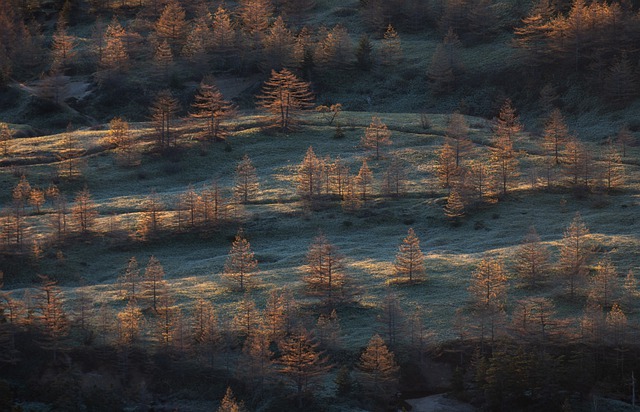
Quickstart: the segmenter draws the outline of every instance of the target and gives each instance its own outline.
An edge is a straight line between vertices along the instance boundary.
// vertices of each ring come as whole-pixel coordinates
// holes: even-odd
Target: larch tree
[[[181,321],[181,316],[180,309],[176,304],[175,299],[170,291],[166,282],[161,284],[158,290],[158,297],[155,309],[155,330],[156,340],[159,347],[165,350],[174,344],[178,337],[178,328]]]
[[[366,159],[363,159],[363,163],[359,170],[358,174],[355,176],[354,181],[356,188],[356,193],[361,202],[366,205],[372,196],[374,179],[373,174],[366,161]]]
[[[456,177],[457,177],[459,170],[456,163],[457,159],[456,155],[456,151],[449,141],[445,140],[441,148],[437,151],[438,157],[436,161],[436,172],[440,182],[443,187],[448,188],[452,186]]]
[[[154,70],[163,83],[167,83],[169,79],[169,75],[171,74],[174,61],[174,55],[172,51],[171,47],[166,39],[160,42],[155,49],[153,57],[153,64]]]
[[[438,44],[431,58],[430,63],[427,69],[427,76],[430,82],[431,87],[435,94],[440,94],[452,91],[456,76],[455,78],[454,69],[450,61],[446,48],[444,44]]]
[[[607,339],[609,343],[618,347],[624,344],[627,339],[627,332],[628,324],[627,318],[618,303],[614,303],[610,311],[607,315],[605,321],[607,333]]]
[[[544,146],[547,156],[552,156],[556,164],[560,164],[560,156],[564,145],[569,139],[569,134],[568,129],[561,111],[556,108],[551,113],[545,124],[543,135],[544,142]]]
[[[283,337],[286,333],[287,314],[285,308],[285,297],[283,293],[272,288],[268,295],[263,314],[264,320],[264,332],[271,341],[277,341]]]
[[[251,248],[249,241],[245,237],[241,228],[236,235],[227,258],[222,276],[225,281],[235,290],[242,292],[256,283],[255,278],[258,271],[258,263]]]
[[[63,346],[64,340],[69,332],[70,328],[70,324],[68,316],[62,304],[62,291],[57,287],[56,282],[51,280],[47,277],[43,275],[42,280],[43,283],[40,288],[41,294],[38,307],[40,316],[38,320],[43,332],[43,340],[41,343],[44,348],[52,351],[54,361],[56,360],[57,354]]]
[[[224,59],[224,56],[229,54],[235,48],[236,33],[228,11],[221,5],[220,5],[214,14],[213,19],[213,30],[211,39],[212,43],[211,45],[214,52]]]
[[[381,311],[375,320],[378,324],[377,329],[385,340],[389,348],[394,349],[400,344],[401,338],[405,336],[406,316],[399,299],[398,295],[388,288],[383,299],[380,303]]]
[[[511,322],[511,328],[518,338],[528,343],[539,343],[543,345],[547,343],[551,338],[560,333],[559,328],[562,324],[555,318],[556,313],[555,307],[551,299],[543,297],[530,297],[518,301],[514,310]]]
[[[328,315],[322,313],[317,319],[315,331],[320,347],[334,350],[339,348],[341,331],[340,325],[337,313],[334,308]]]
[[[369,126],[365,129],[365,133],[361,141],[362,146],[370,150],[375,151],[375,158],[377,161],[380,157],[380,150],[381,146],[387,146],[392,144],[390,137],[391,133],[386,125],[379,118],[374,116]]]
[[[295,55],[294,51],[295,43],[295,38],[292,32],[286,26],[281,16],[279,16],[269,29],[263,41],[262,58],[261,67],[265,70],[280,70],[286,67],[292,67],[295,62]]]
[[[126,32],[118,21],[115,17],[105,31],[104,36],[101,42],[104,46],[99,48],[98,57],[98,64],[99,70],[97,74],[99,81],[103,82],[114,77],[114,75],[125,73],[129,67],[129,54],[126,45]]]
[[[447,201],[443,209],[445,215],[448,220],[452,222],[453,225],[458,225],[465,214],[465,207],[463,199],[458,188],[454,186],[451,190],[447,198]]]
[[[206,120],[206,129],[199,135],[210,141],[224,141],[228,134],[228,132],[224,126],[223,121],[233,118],[236,114],[235,106],[230,102],[224,99],[222,94],[215,84],[212,78],[205,77],[201,83],[192,106],[194,112],[190,113],[190,118]]]
[[[588,156],[586,148],[583,143],[579,141],[576,137],[571,137],[566,143],[563,153],[562,162],[564,175],[568,177],[571,185],[574,187],[578,187],[582,177],[586,161]]]
[[[213,18],[207,9],[203,14],[199,14],[195,19],[187,36],[185,44],[181,51],[181,55],[185,57],[198,71],[205,71],[208,64],[209,53],[212,49],[212,34],[213,36],[212,26]]]
[[[238,202],[245,203],[255,200],[259,192],[259,185],[255,167],[247,154],[245,154],[242,160],[237,164],[235,172],[234,197]]]
[[[503,105],[497,118],[494,125],[494,146],[490,148],[491,153],[490,162],[500,183],[502,196],[506,196],[510,187],[514,185],[514,180],[519,176],[519,170],[518,153],[513,147],[516,135],[522,130],[522,126],[509,99],[507,99]]]
[[[473,303],[474,314],[481,330],[481,340],[488,334],[492,343],[495,339],[495,336],[504,317],[504,307],[507,297],[507,275],[502,261],[498,259],[483,259],[472,273],[471,281],[468,290]]]
[[[186,36],[187,24],[185,11],[184,9],[177,0],[171,0],[165,7],[162,12],[155,25],[156,34],[159,39],[167,41],[176,53],[182,49]]]
[[[409,283],[412,283],[416,280],[423,280],[425,276],[424,255],[420,248],[420,240],[413,229],[414,228],[409,228],[407,236],[403,240],[396,255],[396,258],[394,266],[394,275],[398,278],[408,278]]]
[[[589,230],[585,224],[580,214],[576,213],[575,217],[565,231],[559,249],[560,255],[557,263],[559,272],[565,279],[570,298],[573,299],[579,291],[588,272],[588,262],[591,255],[592,248],[589,241]]]
[[[294,129],[301,114],[313,107],[313,95],[310,89],[309,83],[302,81],[290,71],[285,68],[278,72],[272,70],[270,79],[265,82],[261,93],[258,97],[258,107],[271,114],[269,120],[271,125],[278,128],[282,132],[288,132]]]
[[[461,167],[462,159],[472,151],[473,147],[473,143],[469,140],[468,133],[468,126],[464,116],[458,112],[455,112],[449,117],[445,133],[445,135],[449,144],[453,149],[455,153],[455,164],[456,168]]]
[[[325,235],[320,232],[313,240],[308,250],[306,258],[307,264],[304,269],[307,275],[303,278],[307,286],[308,290],[311,294],[320,296],[324,303],[330,305],[334,305],[336,301],[342,301],[346,296],[347,279],[344,270],[344,258],[339,252],[336,246],[329,242]]]
[[[391,24],[389,24],[383,36],[380,51],[381,59],[383,64],[389,66],[397,64],[402,60],[402,55],[403,55],[400,36]]]
[[[72,208],[71,213],[77,228],[82,234],[86,234],[94,227],[98,214],[97,206],[95,204],[87,187],[86,187],[76,195]]]
[[[152,255],[149,260],[145,268],[145,270],[141,280],[141,294],[143,299],[151,304],[154,311],[158,311],[158,302],[166,288],[166,282],[164,279],[165,272],[163,267],[157,258]]]
[[[248,412],[244,405],[244,402],[238,402],[235,397],[231,388],[232,387],[227,387],[225,395],[221,401],[219,406],[216,412]]]
[[[589,298],[591,299],[604,308],[608,308],[611,304],[619,299],[620,290],[618,282],[618,273],[613,263],[607,255],[595,265],[595,272],[590,281]]]
[[[121,117],[114,117],[109,123],[109,129],[107,137],[109,143],[115,146],[115,152],[120,163],[126,166],[133,166],[138,164],[139,160],[139,154],[135,146],[135,139],[131,132],[129,123]]]
[[[323,161],[317,157],[311,145],[307,150],[307,151],[303,160],[299,166],[296,176],[296,184],[297,192],[306,200],[312,200],[320,195],[322,187],[323,173],[324,175]]]
[[[621,153],[623,158],[627,156],[627,149],[631,146],[635,144],[636,140],[633,135],[628,126],[624,125],[618,132],[616,138],[617,143],[620,145],[622,153]]]
[[[128,262],[123,274],[119,277],[118,282],[120,293],[124,299],[129,301],[134,300],[138,301],[143,289],[143,280],[141,276],[138,262],[135,257],[131,257]]]
[[[302,408],[303,404],[303,394],[313,383],[325,374],[330,367],[323,355],[318,349],[318,344],[315,342],[310,333],[303,329],[299,329],[279,343],[279,347],[281,355],[277,362],[281,365],[279,372],[287,378],[295,387],[298,408]]]
[[[623,285],[623,290],[622,294],[623,296],[622,301],[626,307],[633,308],[637,302],[637,298],[639,294],[638,287],[638,283],[633,270],[630,268],[625,277]]]
[[[394,354],[389,350],[381,337],[376,334],[370,340],[363,353],[361,354],[358,366],[359,373],[358,379],[365,392],[370,396],[387,401],[394,395],[399,383],[399,367],[395,360]]]
[[[9,144],[13,137],[13,135],[7,123],[0,123],[0,148],[4,157],[8,157],[10,152],[9,151]]]
[[[156,130],[156,140],[157,146],[160,150],[164,150],[168,148],[172,145],[177,146],[177,140],[173,128],[176,114],[179,108],[179,102],[169,90],[163,90],[157,94],[151,106],[151,115],[154,127]]]
[[[117,314],[118,325],[117,323],[118,336],[117,343],[126,348],[130,347],[138,342],[141,334],[144,318],[142,312],[135,299],[130,299],[125,308]]]
[[[245,339],[248,339],[257,334],[262,332],[262,312],[257,308],[254,298],[253,300],[246,292],[243,298],[237,303],[234,313],[233,311],[232,325],[233,329],[238,336]]]
[[[514,260],[514,269],[520,281],[530,287],[535,288],[543,281],[547,278],[548,272],[550,268],[549,261],[549,250],[542,244],[535,227],[531,226],[515,253]]]
[[[602,173],[602,185],[605,191],[610,193],[612,191],[620,187],[624,182],[625,174],[624,169],[624,165],[622,161],[622,156],[617,147],[610,141],[609,141],[603,151],[602,160],[603,158]]]
[[[344,69],[350,66],[352,58],[354,54],[351,40],[347,30],[344,26],[338,24],[329,31],[319,45],[318,54],[318,63],[327,68],[334,69]]]
[[[163,217],[162,214],[165,208],[165,206],[156,192],[152,191],[142,203],[142,211],[140,212],[140,216],[137,223],[137,233],[141,236],[143,240],[157,236],[162,226]]]
[[[64,69],[68,68],[73,61],[77,53],[75,48],[76,38],[68,34],[67,28],[63,25],[58,24],[55,32],[52,37],[51,51],[52,59],[52,71],[56,72],[57,71],[64,72]]]
[[[265,32],[269,26],[269,21],[273,13],[273,5],[271,0],[240,0],[239,3],[238,16],[242,26],[243,30],[253,36],[259,35]]]
[[[273,351],[270,348],[271,342],[267,334],[259,331],[247,337],[242,348],[242,353],[237,370],[237,374],[241,381],[251,385],[254,392],[259,394],[263,392],[267,383],[272,377],[274,373]]]
[[[407,167],[399,157],[392,156],[383,173],[382,186],[382,190],[385,195],[398,198],[405,195],[407,190],[407,183],[408,179],[407,174]]]

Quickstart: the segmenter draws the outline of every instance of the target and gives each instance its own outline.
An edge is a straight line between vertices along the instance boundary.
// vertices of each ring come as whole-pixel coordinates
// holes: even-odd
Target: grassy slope
[[[340,314],[347,347],[365,345],[375,326],[376,307],[386,292],[386,280],[399,245],[409,226],[415,228],[427,257],[428,281],[414,286],[393,286],[408,311],[417,304],[426,308],[426,324],[442,339],[453,338],[452,322],[455,309],[466,303],[469,275],[481,257],[489,255],[509,256],[531,224],[535,225],[543,240],[550,246],[555,246],[576,211],[581,212],[594,237],[604,250],[609,250],[622,276],[631,267],[637,267],[637,252],[640,241],[635,221],[640,203],[637,190],[640,175],[635,164],[628,167],[631,176],[623,193],[606,199],[606,206],[595,208],[593,200],[578,201],[568,195],[540,193],[531,194],[524,185],[510,200],[475,213],[454,229],[444,220],[441,208],[446,192],[439,188],[433,174],[433,163],[446,118],[439,115],[431,116],[432,129],[423,131],[417,114],[379,114],[393,131],[391,150],[410,164],[410,196],[399,200],[378,199],[369,214],[345,215],[337,204],[324,211],[304,213],[295,195],[291,176],[309,146],[313,145],[317,156],[341,157],[356,173],[365,154],[358,146],[359,140],[370,120],[370,113],[345,112],[338,121],[345,125],[346,139],[332,140],[333,129],[312,114],[301,132],[289,135],[267,135],[254,128],[239,131],[231,138],[232,152],[225,152],[222,145],[214,145],[206,150],[190,149],[178,163],[145,155],[142,165],[134,170],[117,167],[110,152],[100,152],[89,157],[84,180],[60,185],[69,198],[86,183],[100,207],[102,225],[108,225],[109,214],[115,214],[125,222],[122,227],[131,229],[142,199],[154,188],[164,200],[179,194],[191,183],[198,189],[217,178],[223,186],[231,186],[235,165],[246,152],[258,170],[262,191],[257,203],[247,207],[248,218],[244,226],[260,264],[262,285],[252,294],[263,304],[266,291],[275,287],[292,286],[299,299],[306,300],[300,280],[307,247],[320,228],[347,258],[349,273],[362,288],[361,306],[367,310],[352,309]],[[240,299],[240,295],[228,293],[217,283],[235,228],[229,230],[204,238],[197,235],[174,236],[152,244],[137,244],[126,250],[115,240],[99,237],[87,243],[75,244],[65,251],[65,262],[54,261],[55,249],[47,250],[48,257],[32,266],[33,272],[5,270],[7,286],[18,291],[30,286],[37,273],[55,274],[70,293],[85,280],[99,302],[121,305],[115,298],[114,282],[134,254],[144,266],[150,254],[158,257],[183,304],[198,296],[209,296],[220,309]],[[56,152],[60,135],[19,140],[16,150],[24,158],[36,151]],[[21,168],[33,186],[46,186],[54,169],[53,164],[37,164]],[[77,131],[72,136],[88,148],[97,147],[105,131]],[[488,128],[482,119],[469,119],[474,142],[486,141]],[[0,172],[0,185],[11,189],[18,180],[7,167]],[[582,305],[569,304],[559,299],[561,314],[576,313]],[[526,295],[526,290],[511,288],[511,302]],[[549,287],[539,292],[558,299],[560,292]],[[371,160],[370,165],[379,179],[382,163]],[[254,123],[254,117],[238,119],[242,129]],[[138,124],[137,133],[148,136],[148,125]],[[9,199],[6,190],[1,201],[5,205]],[[532,144],[525,139],[521,143],[522,148]],[[533,159],[526,156],[525,164]]]

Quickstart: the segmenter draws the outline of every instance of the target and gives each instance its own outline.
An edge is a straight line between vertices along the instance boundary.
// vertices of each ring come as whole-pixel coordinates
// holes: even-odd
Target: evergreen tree
[[[277,127],[282,132],[288,132],[295,128],[299,116],[306,110],[310,109],[313,105],[313,96],[310,90],[309,84],[300,80],[292,73],[285,68],[278,72],[272,70],[270,79],[263,85],[262,94],[258,96],[258,106],[264,110],[271,114],[270,122],[272,126]]]
[[[362,146],[371,150],[375,150],[375,158],[377,161],[380,157],[380,147],[391,145],[392,143],[390,139],[391,133],[383,122],[379,118],[374,116],[369,126],[366,130],[361,142]]]
[[[223,96],[211,78],[204,78],[201,83],[192,106],[195,111],[189,115],[196,119],[204,119],[206,122],[206,129],[201,134],[206,140],[220,141],[224,141],[228,134],[228,132],[222,123],[225,120],[233,118],[236,114],[235,108],[230,102],[225,100]]]
[[[516,273],[521,281],[527,285],[534,288],[538,286],[540,282],[545,280],[548,274],[549,266],[549,251],[541,242],[540,237],[532,225],[528,232],[525,236],[516,252],[514,265]]]
[[[420,248],[420,241],[412,228],[409,228],[407,237],[403,239],[403,243],[399,246],[399,250],[396,255],[396,259],[394,267],[395,276],[400,277],[408,277],[409,283],[413,283],[414,280],[421,280],[425,277],[424,256]]]
[[[245,237],[243,231],[239,230],[232,245],[224,267],[223,277],[228,284],[235,290],[243,292],[255,284],[255,276],[258,270],[258,263],[251,248],[250,244]]]
[[[589,231],[579,213],[576,213],[575,217],[565,231],[560,245],[558,267],[560,274],[565,277],[568,290],[571,299],[573,299],[579,291],[585,277],[588,272],[588,268],[587,264],[591,254],[591,248],[588,237]]]
[[[255,200],[259,192],[259,183],[256,174],[256,170],[248,155],[245,154],[242,160],[238,164],[236,168],[235,174],[234,197],[238,202],[245,203]]]
[[[162,150],[169,148],[173,142],[173,146],[177,146],[177,138],[173,129],[176,113],[179,108],[179,103],[169,90],[163,90],[158,93],[151,107],[152,118],[154,126],[156,130],[156,137],[157,147]]]
[[[376,334],[370,340],[367,346],[362,354],[358,366],[359,372],[359,381],[362,386],[365,393],[378,399],[388,401],[395,392],[399,382],[399,367],[395,360],[393,352],[389,351],[382,338]]]

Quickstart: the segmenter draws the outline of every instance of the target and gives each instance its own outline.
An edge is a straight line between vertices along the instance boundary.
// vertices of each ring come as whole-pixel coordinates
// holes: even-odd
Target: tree
[[[359,372],[359,380],[365,392],[369,395],[387,401],[394,394],[399,383],[399,367],[395,360],[393,352],[389,351],[382,338],[376,334],[370,340],[367,346],[362,354],[358,366]]]
[[[270,79],[264,83],[261,95],[257,96],[258,100],[258,106],[262,109],[271,114],[269,120],[272,126],[279,128],[281,132],[288,132],[294,129],[300,115],[305,111],[313,107],[313,96],[310,90],[310,84],[300,80],[292,73],[287,69],[283,69],[278,72],[272,70]]]
[[[604,149],[603,158],[603,163],[602,178],[604,187],[607,192],[610,192],[615,189],[620,187],[624,182],[624,165],[622,161],[622,156],[621,154],[611,141],[609,141]]]
[[[633,135],[629,129],[627,125],[624,125],[618,132],[616,139],[620,145],[622,150],[622,156],[623,158],[627,156],[627,148],[635,143],[635,139]]]
[[[549,251],[541,242],[535,227],[531,226],[528,232],[523,239],[515,254],[514,267],[519,279],[527,285],[533,288],[537,287],[541,281],[545,280],[549,266]]]
[[[454,69],[449,60],[445,46],[442,44],[438,44],[431,58],[427,71],[427,76],[431,83],[431,87],[436,94],[450,92],[455,81]]]
[[[420,248],[420,241],[412,228],[409,228],[407,237],[404,238],[397,254],[394,266],[395,277],[408,277],[409,283],[413,283],[414,279],[421,280],[425,277],[424,257],[425,258]]]
[[[333,69],[345,69],[350,65],[353,57],[353,53],[351,40],[347,30],[344,26],[338,24],[329,31],[319,45],[319,52],[318,50],[319,62],[325,67]]]
[[[383,193],[388,196],[400,197],[406,194],[407,173],[407,169],[403,162],[397,156],[393,156],[390,161],[385,170],[384,170],[382,187]]]
[[[461,219],[465,214],[465,208],[463,200],[458,188],[454,186],[451,190],[447,198],[447,202],[443,208],[445,215],[454,225],[458,225]]]
[[[397,32],[390,23],[384,34],[380,51],[381,58],[383,64],[388,66],[398,64],[402,58],[402,48],[400,38]]]
[[[615,60],[609,69],[604,82],[605,93],[615,107],[624,107],[636,98],[638,94],[638,86],[634,69],[626,55],[623,55]]]
[[[142,327],[142,323],[144,319],[142,312],[135,299],[130,299],[124,309],[117,314],[118,324],[118,343],[125,347],[129,347],[136,343],[139,340]]]
[[[177,138],[176,140],[175,134],[172,130],[174,121],[174,117],[179,108],[178,100],[172,95],[171,91],[167,90],[163,90],[157,94],[151,107],[152,120],[157,133],[156,136],[157,145],[160,150],[164,150],[171,146],[173,138],[173,145],[176,146]]]
[[[320,195],[322,187],[322,181],[324,173],[323,161],[317,157],[311,146],[308,149],[302,162],[299,166],[296,177],[297,191],[305,200],[312,200]]]
[[[340,342],[340,331],[341,333],[340,325],[337,313],[334,308],[329,315],[321,314],[316,323],[316,334],[320,347],[331,349],[338,349]]]
[[[115,146],[115,150],[118,157],[122,164],[129,166],[133,166],[139,162],[139,157],[135,145],[135,140],[131,132],[129,123],[125,120],[119,117],[115,117],[109,122],[108,141]]]
[[[589,243],[589,231],[579,213],[576,213],[575,217],[565,231],[560,245],[558,267],[559,272],[565,277],[571,300],[573,299],[578,291],[588,271],[587,263],[591,254],[591,247]]]
[[[456,111],[449,118],[446,131],[445,131],[447,140],[449,144],[453,149],[455,154],[455,165],[457,169],[462,166],[461,161],[466,155],[470,153],[473,147],[473,143],[468,139],[468,126],[463,115]]]
[[[77,194],[74,200],[74,204],[71,211],[73,217],[76,223],[76,225],[82,234],[88,233],[93,227],[98,216],[97,208],[91,197],[91,195],[87,187],[86,187]]]
[[[239,202],[246,203],[255,200],[259,192],[259,183],[256,174],[256,170],[251,160],[246,153],[243,158],[236,167],[234,191],[234,196]]]
[[[608,256],[605,256],[595,267],[595,273],[591,279],[591,286],[589,292],[589,298],[604,308],[609,307],[614,302],[618,300],[619,296],[618,274],[614,265]]]
[[[143,240],[145,240],[150,237],[154,237],[159,233],[162,222],[162,218],[161,214],[165,206],[155,191],[152,192],[142,203],[142,207],[143,209],[139,218],[137,231],[141,235]]]
[[[303,403],[303,394],[315,380],[319,380],[330,367],[327,363],[321,352],[318,351],[318,346],[309,333],[303,329],[299,329],[279,343],[279,347],[281,355],[278,361],[282,366],[279,372],[285,376],[295,387],[298,407],[302,409]]]
[[[0,147],[2,151],[2,155],[5,157],[9,157],[9,143],[13,137],[11,131],[9,127],[6,123],[0,123]]]
[[[186,34],[187,24],[185,15],[185,11],[177,0],[171,0],[165,7],[155,25],[156,34],[159,38],[168,42],[172,47],[176,53],[180,51],[184,42]]]
[[[569,138],[569,133],[562,114],[560,110],[556,108],[551,113],[545,124],[544,132],[543,136],[544,140],[544,146],[548,155],[553,156],[556,164],[560,164],[560,160],[559,156],[562,150],[562,148]]]
[[[126,33],[114,15],[114,18],[106,30],[102,42],[105,46],[98,49],[98,64],[99,68],[98,77],[100,82],[112,78],[114,75],[126,72],[129,66],[129,54],[125,45],[125,41]]]
[[[181,316],[179,307],[175,305],[175,300],[169,290],[168,286],[166,282],[160,284],[157,302],[155,309],[156,317],[155,328],[156,338],[161,348],[166,349],[175,344],[180,348],[180,330]]]
[[[368,71],[372,68],[374,60],[373,55],[373,47],[369,38],[366,34],[360,38],[359,42],[355,52],[356,58],[357,67],[361,70]]]
[[[518,301],[512,317],[512,321],[511,326],[518,337],[528,343],[539,343],[546,344],[553,335],[558,333],[558,328],[560,324],[555,318],[556,312],[552,299],[541,297],[530,297]]]
[[[333,305],[335,301],[344,299],[346,295],[347,278],[344,272],[343,256],[339,252],[336,246],[330,243],[324,234],[320,233],[313,240],[309,248],[306,256],[307,264],[304,269],[307,275],[303,278],[310,293],[319,295],[327,305]]]
[[[384,337],[389,348],[394,349],[399,345],[401,337],[405,336],[406,317],[399,300],[398,295],[389,289],[387,289],[386,293],[381,303],[381,311],[376,320],[379,324],[379,328],[380,334]]]
[[[158,307],[158,301],[162,296],[162,292],[166,290],[166,282],[164,279],[164,269],[158,259],[152,255],[149,260],[145,268],[144,274],[141,280],[137,281],[142,283],[142,296],[144,300],[151,301],[151,304],[154,311],[157,311]]]
[[[154,53],[153,58],[153,63],[155,70],[160,76],[159,76],[162,80],[163,83],[167,83],[169,79],[169,75],[174,62],[174,56],[170,46],[167,40],[162,40],[157,46]]]
[[[212,34],[213,36],[212,25],[213,19],[207,7],[204,12],[200,10],[198,15],[195,19],[181,52],[184,57],[199,71],[203,71],[208,67],[209,53],[212,48]]]
[[[244,235],[243,231],[240,229],[236,235],[227,258],[222,276],[231,287],[235,290],[243,292],[248,288],[252,286],[255,282],[254,278],[258,270],[258,263],[251,248],[250,244]]]
[[[51,280],[45,276],[41,277],[43,283],[41,287],[41,293],[39,307],[40,315],[39,322],[43,330],[44,338],[43,344],[44,348],[52,351],[54,362],[56,359],[57,353],[61,348],[64,339],[68,334],[70,327],[68,316],[62,305],[62,291],[56,286],[56,282]]]
[[[484,258],[478,265],[475,271],[473,271],[470,285],[468,289],[475,306],[480,307],[502,306],[506,303],[507,289],[507,279],[506,272],[502,260]]]
[[[316,107],[316,111],[321,114],[321,115],[327,122],[329,126],[331,126],[342,110],[342,103],[336,103],[329,105],[321,105]]]
[[[221,401],[220,405],[216,411],[217,412],[246,412],[247,410],[244,405],[244,402],[238,402],[235,397],[230,387],[227,387],[225,395]]]
[[[588,156],[586,148],[577,138],[573,137],[566,142],[562,160],[563,166],[563,172],[570,179],[570,183],[577,188],[583,175]]]
[[[221,59],[227,59],[234,47],[236,36],[235,30],[228,12],[222,5],[219,5],[217,10],[214,14],[213,19],[212,46],[213,51],[220,56]]]
[[[625,343],[626,339],[627,320],[626,316],[618,304],[619,303],[614,303],[609,313],[607,314],[606,319],[607,337],[610,343],[616,346],[619,346]]]
[[[40,215],[41,208],[44,204],[46,199],[45,200],[45,195],[44,191],[38,188],[32,188],[29,194],[29,198],[28,200],[29,204],[36,208],[36,213]]]
[[[363,163],[359,170],[358,174],[354,180],[357,195],[361,202],[365,204],[369,201],[369,197],[371,196],[372,192],[373,178],[373,174],[366,161],[366,159],[363,159]]]
[[[273,13],[273,6],[270,0],[240,0],[238,13],[240,21],[244,30],[248,33],[253,36],[259,35],[265,32],[269,26],[269,20]]]
[[[129,301],[134,300],[138,300],[142,291],[142,280],[138,263],[136,257],[131,257],[123,274],[119,277],[118,281],[121,293],[123,298]]]
[[[375,150],[375,157],[377,161],[380,157],[380,147],[391,145],[392,143],[390,139],[391,133],[383,122],[379,118],[374,116],[369,126],[365,131],[365,134],[362,139],[361,143],[366,149]]]
[[[199,135],[210,141],[224,141],[228,134],[228,130],[222,125],[222,121],[232,118],[236,115],[235,107],[228,101],[226,101],[214,82],[212,78],[205,77],[201,82],[192,107],[195,111],[189,116],[196,119],[204,119],[206,122],[206,129]]]
[[[273,375],[273,361],[272,359],[274,354],[270,349],[271,342],[267,334],[262,331],[258,331],[247,337],[242,350],[242,355],[238,367],[238,375],[242,381],[250,385],[253,389],[254,393],[260,393],[264,390],[265,384]]]
[[[58,26],[52,37],[51,51],[52,57],[52,71],[64,70],[73,60],[76,54],[75,45],[75,38],[69,35],[66,28],[58,23]]]
[[[294,50],[295,44],[295,38],[291,31],[286,26],[281,16],[279,16],[270,28],[262,43],[263,43],[261,67],[266,70],[280,70],[286,67],[293,67],[295,58]]]
[[[453,146],[445,139],[442,146],[437,152],[438,156],[436,163],[436,172],[443,187],[448,188],[452,186],[454,178],[458,176],[459,169],[456,163],[456,152]]]

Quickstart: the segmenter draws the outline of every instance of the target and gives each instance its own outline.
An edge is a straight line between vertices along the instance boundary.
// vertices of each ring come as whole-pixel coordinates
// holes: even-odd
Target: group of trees
[[[520,159],[527,153],[515,147],[523,138],[520,134],[523,128],[510,101],[506,100],[494,124],[493,139],[486,150],[470,141],[465,117],[456,112],[450,117],[443,143],[438,153],[436,172],[443,187],[449,188],[450,192],[445,214],[454,220],[463,215],[465,208],[473,208],[505,197],[515,188],[524,183],[519,178],[523,169]],[[619,189],[625,180],[625,168],[623,162],[623,151],[630,134],[623,128],[617,136],[609,138],[606,144],[596,153],[569,131],[561,111],[554,108],[546,120],[542,136],[534,141],[541,154],[535,158],[529,153],[528,173],[531,189],[542,188],[551,190],[568,187],[579,197],[591,192],[600,193],[610,193]]]

